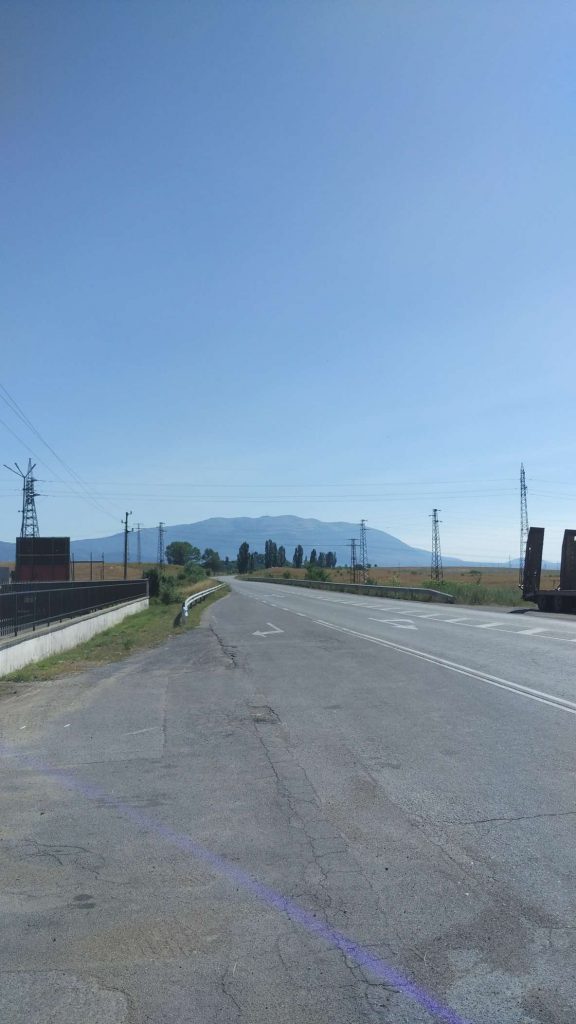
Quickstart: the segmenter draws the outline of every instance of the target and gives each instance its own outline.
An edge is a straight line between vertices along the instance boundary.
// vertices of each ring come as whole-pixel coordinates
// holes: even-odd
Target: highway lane
[[[460,664],[505,680],[509,677],[516,685],[543,691],[557,698],[576,703],[576,619],[531,612],[526,613],[373,598],[277,585],[233,581],[233,586],[243,593],[272,606],[323,621],[331,625],[359,632]]]
[[[572,1024],[576,1002],[574,938],[575,717],[568,705],[543,702],[480,678],[483,672],[574,702],[574,623],[554,619],[549,626],[565,640],[513,631],[539,627],[543,619],[442,606],[412,605],[233,581],[234,594],[209,610],[201,629],[125,662],[25,692],[0,704],[0,874],[3,929],[0,956],[0,1018],[9,1022],[191,1022],[428,1024],[440,1020],[478,1024]]]

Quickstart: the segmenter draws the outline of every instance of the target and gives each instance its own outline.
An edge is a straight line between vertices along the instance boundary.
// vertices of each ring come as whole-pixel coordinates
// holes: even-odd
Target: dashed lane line
[[[443,618],[441,613],[421,613],[415,612],[411,609],[400,609],[378,606],[378,610],[389,610],[395,614],[411,614],[416,618],[426,619],[433,618],[440,622],[455,624],[463,624],[469,628],[489,630],[517,635],[537,636],[543,639],[574,644],[576,643],[576,637],[556,636],[547,632],[548,627],[535,627],[527,629],[511,629],[501,626],[496,622],[483,623],[479,624],[473,622],[467,617],[449,618]],[[310,619],[310,616],[262,598],[253,598],[261,603]],[[325,603],[340,604],[351,604],[366,610],[374,610],[371,606],[358,601],[344,602],[329,601]]]

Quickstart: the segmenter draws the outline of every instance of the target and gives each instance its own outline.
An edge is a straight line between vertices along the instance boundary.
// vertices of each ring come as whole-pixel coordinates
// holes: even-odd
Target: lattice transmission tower
[[[357,578],[358,565],[357,560],[357,541],[355,538],[351,538],[349,542],[350,550],[350,579],[352,583],[355,583]]]
[[[359,569],[361,582],[366,583],[368,572],[367,540],[366,535],[367,533],[366,520],[362,519],[360,525],[360,548]]]
[[[5,467],[22,478],[23,484],[23,503],[21,511],[22,515],[20,537],[39,537],[39,530],[35,502],[35,498],[37,495],[35,488],[36,480],[33,474],[35,466],[29,457],[27,473],[24,473],[15,461],[16,470],[6,464]]]
[[[440,542],[439,525],[441,521],[438,518],[438,512],[442,510],[434,508],[431,517],[433,521],[432,526],[432,549],[431,572],[431,579],[439,583],[443,582],[443,571]]]
[[[527,496],[527,489],[524,466],[522,462],[520,473],[520,546],[519,569],[519,587],[523,586],[525,554],[529,528],[528,519]]]
[[[158,528],[158,536],[157,559],[157,564],[160,570],[164,564],[164,557],[165,553],[164,542],[165,526],[164,522],[160,522]]]

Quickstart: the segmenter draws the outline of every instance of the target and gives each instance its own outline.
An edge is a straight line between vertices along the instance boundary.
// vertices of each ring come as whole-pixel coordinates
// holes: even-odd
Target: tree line
[[[313,548],[308,559],[304,559],[304,549],[300,544],[295,547],[291,562],[287,560],[286,551],[283,545],[278,546],[273,540],[269,539],[265,543],[264,554],[256,551],[251,552],[248,542],[244,541],[239,548],[237,558],[237,573],[253,572],[255,569],[292,566],[299,569],[304,565],[321,569],[335,568],[337,562],[337,553],[332,551],[324,552]]]
[[[265,543],[264,552],[251,551],[248,542],[243,542],[239,548],[236,562],[228,558],[222,559],[217,551],[207,547],[203,552],[196,546],[186,541],[174,541],[166,546],[165,555],[168,564],[177,565],[190,569],[199,568],[213,574],[220,572],[227,573],[235,572],[246,573],[261,569],[292,567],[298,569],[305,567],[309,569],[330,569],[336,567],[338,557],[334,551],[317,551],[316,547],[311,550],[309,557],[305,559],[303,546],[299,543],[295,548],[291,560],[288,559],[285,547],[268,538]]]
[[[182,566],[192,566],[197,565],[209,572],[216,573],[220,571],[226,571],[229,564],[229,558],[222,560],[218,552],[210,548],[206,548],[202,554],[199,548],[186,541],[174,541],[166,546],[165,552],[167,563]]]

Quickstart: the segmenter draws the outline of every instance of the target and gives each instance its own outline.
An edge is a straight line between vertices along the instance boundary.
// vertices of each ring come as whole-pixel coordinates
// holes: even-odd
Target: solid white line
[[[325,627],[363,639],[376,644],[390,648],[451,671],[508,691],[517,695],[540,702],[572,714],[576,714],[576,703],[555,696],[551,694],[524,686],[442,658],[386,640],[320,620],[315,619],[314,622]]]
[[[478,625],[475,624],[475,628],[484,629],[496,628],[498,625],[498,623],[491,622],[493,623],[490,623]],[[516,631],[505,630],[508,632],[514,632]]]
[[[519,633],[523,633],[533,635],[531,634],[536,634],[546,632],[547,627],[535,627],[537,628],[524,629],[518,630]]]

